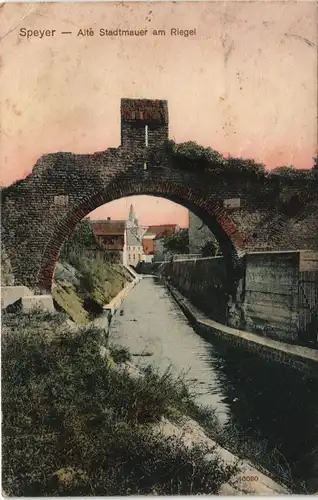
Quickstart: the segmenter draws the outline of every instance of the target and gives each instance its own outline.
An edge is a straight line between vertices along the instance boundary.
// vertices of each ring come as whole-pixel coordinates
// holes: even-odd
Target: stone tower
[[[121,147],[135,151],[139,149],[145,152],[150,151],[146,161],[150,164],[157,165],[165,163],[166,156],[164,152],[165,146],[168,139],[168,104],[166,100],[134,99],[123,98],[121,101]]]

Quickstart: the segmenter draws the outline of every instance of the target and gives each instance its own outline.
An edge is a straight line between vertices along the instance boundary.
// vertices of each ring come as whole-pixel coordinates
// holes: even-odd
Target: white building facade
[[[147,228],[139,226],[138,221],[136,217],[134,212],[133,205],[131,205],[128,220],[126,221],[125,236],[125,264],[130,265],[134,267],[143,260],[143,253],[142,238],[143,234],[147,231]]]

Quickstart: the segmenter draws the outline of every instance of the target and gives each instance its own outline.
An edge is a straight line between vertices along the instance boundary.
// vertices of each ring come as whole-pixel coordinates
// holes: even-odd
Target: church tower
[[[129,228],[137,228],[138,226],[138,221],[135,214],[134,209],[132,204],[131,203],[130,208],[128,219],[126,222],[126,227]]]

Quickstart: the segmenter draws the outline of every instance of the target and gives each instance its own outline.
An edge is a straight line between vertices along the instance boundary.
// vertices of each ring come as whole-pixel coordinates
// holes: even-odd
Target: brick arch
[[[244,241],[232,220],[219,202],[208,197],[201,191],[163,180],[144,180],[132,179],[125,181],[116,181],[108,185],[106,189],[102,189],[92,194],[82,198],[80,202],[71,207],[65,216],[59,221],[46,245],[42,255],[42,260],[38,270],[37,281],[38,290],[47,291],[51,289],[55,267],[62,246],[67,237],[72,233],[75,227],[84,217],[97,208],[114,200],[126,197],[140,195],[150,195],[165,198],[184,206],[200,218],[210,229],[215,235],[219,243],[227,265],[228,274],[235,279],[238,262],[238,251],[244,249]]]

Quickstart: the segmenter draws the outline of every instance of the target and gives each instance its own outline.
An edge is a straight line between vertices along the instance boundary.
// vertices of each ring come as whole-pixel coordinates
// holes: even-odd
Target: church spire
[[[126,227],[132,228],[134,227],[138,227],[138,221],[135,214],[134,209],[132,204],[131,203],[130,208],[128,219],[126,222]]]
[[[131,203],[130,207],[129,216],[129,221],[130,221],[134,223],[136,218],[134,211],[133,205]]]

